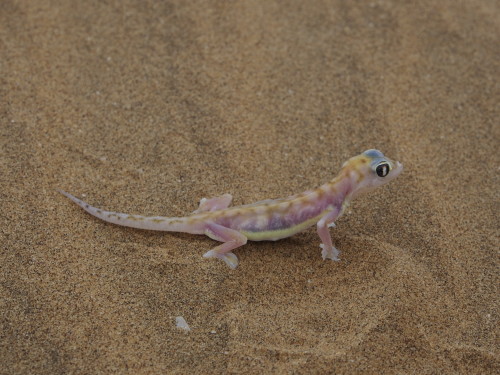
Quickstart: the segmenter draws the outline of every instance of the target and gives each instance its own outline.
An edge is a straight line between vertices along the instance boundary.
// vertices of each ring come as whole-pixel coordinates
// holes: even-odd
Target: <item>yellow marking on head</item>
[[[364,166],[368,164],[370,160],[366,157],[361,155],[353,158],[348,161],[345,165],[343,169],[346,176],[350,178],[354,177],[356,179],[356,183],[360,183],[365,177],[365,175],[362,171]],[[357,176],[353,176],[354,173]]]
[[[357,181],[356,179],[357,183],[360,183],[364,178],[365,177],[363,173],[360,172],[360,171],[356,169],[356,173],[358,174]]]

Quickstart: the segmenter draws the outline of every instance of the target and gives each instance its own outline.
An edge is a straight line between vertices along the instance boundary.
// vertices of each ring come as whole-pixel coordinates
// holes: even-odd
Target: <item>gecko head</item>
[[[352,196],[356,196],[362,193],[367,192],[377,187],[385,184],[397,177],[403,171],[403,165],[398,161],[394,161],[384,156],[384,154],[378,150],[370,149],[357,156],[350,159],[343,165],[342,169],[350,178],[352,185]]]

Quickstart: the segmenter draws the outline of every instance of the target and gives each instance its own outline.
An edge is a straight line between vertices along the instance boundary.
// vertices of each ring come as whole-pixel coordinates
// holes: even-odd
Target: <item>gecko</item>
[[[329,228],[335,226],[335,221],[340,218],[353,198],[387,183],[397,177],[403,171],[403,165],[386,157],[379,150],[371,149],[346,161],[342,166],[338,175],[330,181],[314,189],[284,198],[260,201],[252,204],[230,207],[233,195],[227,194],[210,199],[202,198],[197,210],[184,217],[143,216],[107,211],[94,207],[63,190],[57,190],[92,215],[107,222],[123,226],[148,230],[182,232],[194,234],[202,234],[222,243],[204,254],[204,258],[217,258],[223,260],[232,270],[238,266],[238,258],[232,251],[250,241],[277,240],[289,237],[316,224],[318,234],[320,239],[323,259],[339,260],[340,251],[333,246]]]

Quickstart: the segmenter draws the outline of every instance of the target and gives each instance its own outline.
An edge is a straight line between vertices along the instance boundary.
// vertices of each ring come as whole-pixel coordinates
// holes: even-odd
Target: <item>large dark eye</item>
[[[376,166],[376,172],[379,177],[383,177],[387,176],[390,170],[390,167],[388,163],[387,162],[383,162]]]

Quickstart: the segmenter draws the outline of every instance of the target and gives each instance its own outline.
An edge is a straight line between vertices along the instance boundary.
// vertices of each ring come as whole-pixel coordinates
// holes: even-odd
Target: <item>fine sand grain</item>
[[[418,374],[491,374],[499,372],[499,146],[500,8],[497,1],[318,1],[0,1],[0,374],[124,373],[139,374],[297,373]],[[88,215],[54,189],[64,189],[98,207],[130,213],[175,216],[194,211],[200,198],[232,193],[237,204],[285,196],[311,188],[331,179],[346,159],[369,148],[377,148],[406,165],[402,175],[388,185],[355,201],[331,233],[341,252],[341,262],[323,261],[315,229],[278,242],[250,243],[237,251],[241,265],[233,272],[221,262],[201,258],[216,242],[202,236],[141,231],[106,224]],[[176,316],[184,318],[191,330],[176,328]]]

